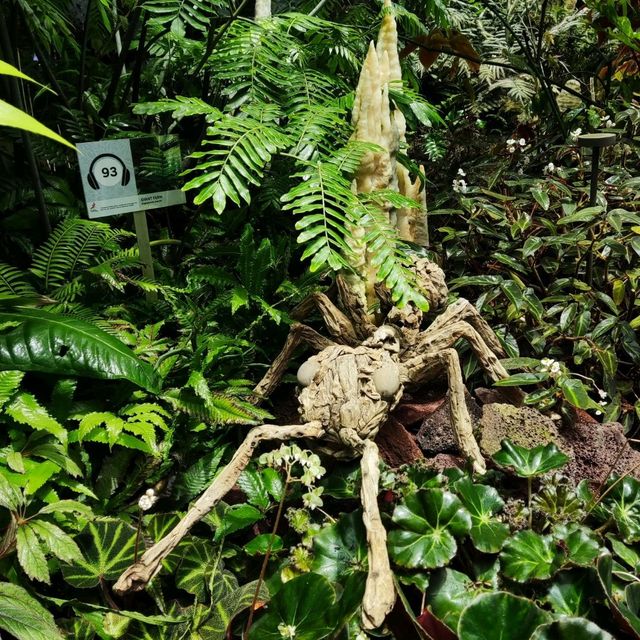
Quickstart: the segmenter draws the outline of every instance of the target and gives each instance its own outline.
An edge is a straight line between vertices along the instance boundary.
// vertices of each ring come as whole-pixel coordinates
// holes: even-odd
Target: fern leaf
[[[259,185],[264,173],[264,169],[274,153],[287,146],[289,138],[280,131],[274,120],[278,111],[266,105],[261,109],[248,109],[243,113],[243,117],[227,115],[208,129],[209,138],[202,145],[213,145],[215,148],[193,153],[192,157],[205,159],[194,170],[202,174],[186,183],[184,190],[201,189],[194,199],[195,204],[201,204],[210,198],[217,213],[223,213],[228,198],[240,207],[241,201],[251,204],[249,185]]]
[[[223,116],[220,110],[195,97],[190,97],[176,96],[175,100],[167,98],[158,101],[139,103],[133,106],[133,112],[137,114],[148,115],[155,115],[161,113],[171,112],[173,119],[180,119],[184,117],[203,115],[206,116],[207,122],[211,123]]]
[[[327,265],[336,271],[342,269],[351,269],[347,257],[351,254],[351,250],[345,239],[349,225],[357,224],[360,210],[360,204],[348,181],[334,163],[320,161],[309,163],[306,170],[296,175],[302,181],[281,198],[285,209],[291,210],[302,218],[296,222],[296,229],[300,231],[297,242],[306,245],[302,258],[312,257],[310,268],[313,272]]]
[[[28,283],[25,273],[5,263],[0,262],[0,294],[6,294],[19,296],[28,295],[32,295],[36,293],[33,287]]]
[[[227,3],[222,0],[146,0],[143,5],[144,9],[152,14],[154,20],[163,25],[171,24],[171,31],[180,32],[189,26],[198,31],[204,32],[211,27],[211,18],[219,13],[220,9],[226,8]]]
[[[25,373],[21,371],[14,371],[10,370],[8,371],[0,371],[0,409],[5,405],[18,389]]]
[[[61,443],[66,445],[67,441],[67,430],[42,407],[34,396],[28,393],[18,393],[4,408],[4,412],[12,418],[18,423],[25,424],[36,430],[40,430],[48,432],[55,436]]]

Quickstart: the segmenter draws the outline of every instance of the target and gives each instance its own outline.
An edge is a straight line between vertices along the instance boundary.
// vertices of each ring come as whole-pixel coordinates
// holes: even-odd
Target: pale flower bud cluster
[[[287,624],[283,622],[279,624],[277,628],[279,633],[282,638],[290,640],[294,639],[296,636],[296,626]]]
[[[608,394],[604,390],[598,389],[598,394],[601,399],[598,403],[601,407],[606,407],[608,403],[607,402],[606,398],[607,400]],[[595,413],[597,416],[602,415],[602,411],[600,410],[596,410]]]
[[[283,445],[279,449],[263,454],[259,457],[259,463],[265,465],[276,468],[284,466],[291,468],[296,463],[302,466],[303,472],[299,480],[308,487],[312,485],[325,474],[326,470],[321,464],[320,457],[308,450],[303,450],[297,445]]]
[[[540,371],[548,373],[553,378],[557,378],[561,374],[562,370],[562,365],[557,361],[549,358],[545,358],[541,360],[541,366]]]
[[[569,136],[571,141],[573,142],[577,142],[578,138],[582,133],[582,129],[578,127],[574,130],[570,132]]]
[[[524,138],[516,139],[511,138],[506,141],[507,151],[512,154],[516,152],[517,149],[523,150],[526,145],[526,141]]]
[[[143,511],[147,511],[152,508],[155,503],[157,502],[158,498],[157,494],[153,488],[149,488],[140,498],[138,502],[139,508]]]
[[[610,128],[615,126],[614,122],[609,115],[605,115],[601,117],[601,126],[605,127],[606,128]]]
[[[550,162],[544,167],[543,172],[544,174],[551,175],[555,173],[556,169],[554,163]]]

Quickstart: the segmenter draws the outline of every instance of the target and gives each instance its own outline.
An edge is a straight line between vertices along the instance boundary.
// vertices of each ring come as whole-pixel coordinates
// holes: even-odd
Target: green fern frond
[[[302,160],[310,160],[319,151],[327,154],[347,138],[350,127],[347,122],[345,109],[331,105],[310,104],[297,109],[290,117],[287,132],[293,143],[289,151],[290,154]]]
[[[32,295],[36,293],[34,289],[29,283],[24,272],[5,263],[0,262],[0,294],[5,294],[19,296],[28,295]]]
[[[364,240],[372,263],[377,269],[377,278],[389,288],[394,303],[401,307],[411,302],[426,311],[429,307],[428,302],[421,292],[415,274],[411,269],[409,248],[399,240],[397,229],[391,225],[382,205],[388,203],[397,208],[420,208],[420,204],[396,192],[384,190],[361,195],[365,206],[366,213],[363,217],[362,224],[367,230]]]
[[[175,410],[181,411],[199,420],[213,425],[232,424],[258,424],[269,416],[268,412],[239,399],[220,392],[211,392],[211,401],[206,401],[192,393],[177,389],[171,389],[163,394],[162,399],[169,403]]]
[[[292,84],[292,60],[303,55],[302,43],[283,28],[278,20],[264,20],[257,23],[246,20],[235,20],[209,60],[208,64],[214,77],[225,85],[224,94],[229,97],[228,111],[236,108],[248,101],[263,102],[279,102]]]
[[[172,30],[178,32],[183,31],[187,25],[198,31],[203,32],[210,28],[212,17],[220,14],[220,8],[226,8],[227,4],[224,0],[146,0],[143,5],[144,9],[152,14],[154,21],[164,25],[170,24]]]
[[[16,391],[17,391],[24,376],[24,372],[9,370],[7,371],[0,371],[0,409],[10,400]]]
[[[348,226],[358,223],[361,207],[349,181],[334,163],[318,161],[308,164],[306,169],[294,177],[300,178],[300,183],[293,188],[281,198],[285,210],[292,210],[296,215],[303,216],[296,223],[295,228],[301,232],[297,239],[298,243],[307,245],[302,258],[312,257],[310,268],[313,272],[328,264],[335,271],[351,268],[346,257],[351,254],[351,250],[345,239],[348,234]]]
[[[135,114],[148,115],[154,115],[162,113],[171,112],[173,119],[180,119],[184,117],[203,115],[206,116],[207,121],[211,123],[223,116],[220,110],[195,97],[176,96],[175,100],[167,98],[158,101],[139,103],[133,106],[133,111]]]
[[[201,189],[194,199],[196,205],[211,199],[216,212],[223,213],[228,198],[240,207],[241,201],[251,204],[250,185],[259,185],[264,173],[264,169],[274,153],[286,147],[289,143],[289,138],[281,132],[275,121],[278,114],[277,108],[264,104],[261,109],[248,108],[243,112],[242,117],[227,115],[208,129],[208,138],[203,144],[215,147],[193,153],[192,157],[205,159],[193,170],[201,174],[187,183],[183,189]]]
[[[77,270],[88,267],[105,246],[117,235],[107,224],[79,219],[71,219],[63,222],[56,228],[45,243],[34,253],[31,272],[40,279],[43,289],[48,292],[62,285],[72,278]]]

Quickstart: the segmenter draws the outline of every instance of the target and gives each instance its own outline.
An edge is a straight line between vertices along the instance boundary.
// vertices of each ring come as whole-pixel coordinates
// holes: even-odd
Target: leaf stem
[[[528,476],[527,479],[528,501],[528,521],[529,527],[531,530],[533,521],[532,512],[532,480],[533,482],[532,476]]]
[[[286,496],[288,487],[291,481],[291,470],[289,466],[287,468],[287,475],[283,489],[270,539],[261,568],[253,598],[247,623],[244,633],[245,640],[247,639],[253,620],[256,605],[261,587],[263,583],[275,536],[279,526],[283,510],[284,503]]]

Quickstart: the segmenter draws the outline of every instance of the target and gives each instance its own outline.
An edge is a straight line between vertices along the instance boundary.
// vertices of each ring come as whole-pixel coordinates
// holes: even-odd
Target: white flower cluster
[[[607,403],[606,399],[609,395],[604,390],[598,389],[598,394],[601,399],[598,403],[601,407],[606,407],[608,403]],[[600,410],[596,410],[595,413],[597,416],[602,415],[602,411]]]
[[[308,450],[302,450],[298,445],[282,445],[279,449],[261,455],[258,463],[272,467],[280,467],[286,465],[290,467],[297,463],[303,467],[303,472],[300,481],[308,487],[312,486],[316,480],[320,478],[325,474],[326,470],[321,464],[320,457]]]
[[[153,488],[149,488],[140,498],[138,502],[139,508],[143,511],[147,511],[157,502],[158,498],[157,494]]]
[[[315,508],[323,507],[323,502],[320,496],[322,495],[324,488],[322,487],[315,487],[308,492],[303,494],[302,498],[304,506],[310,510],[314,510]]]
[[[549,373],[552,378],[556,378],[560,375],[562,370],[561,365],[559,362],[549,358],[545,358],[541,360],[541,371]]]
[[[571,141],[573,142],[577,142],[578,137],[582,134],[582,129],[578,127],[574,130],[570,132],[569,136]]]
[[[507,147],[507,151],[512,154],[519,148],[522,150],[526,145],[526,141],[523,137],[518,140],[511,138],[506,141]]]
[[[552,175],[556,170],[554,163],[550,162],[543,168],[543,173],[547,175]]]
[[[294,639],[296,636],[296,626],[292,625],[288,625],[283,622],[279,624],[277,628],[280,635],[283,638],[290,640]]]
[[[609,115],[605,115],[601,117],[601,126],[605,127],[606,128],[610,128],[615,126],[614,122]]]
[[[453,191],[457,193],[466,193],[468,188],[467,189],[467,184],[464,178],[466,174],[462,168],[458,168],[457,175],[461,177],[453,180],[452,185]]]

